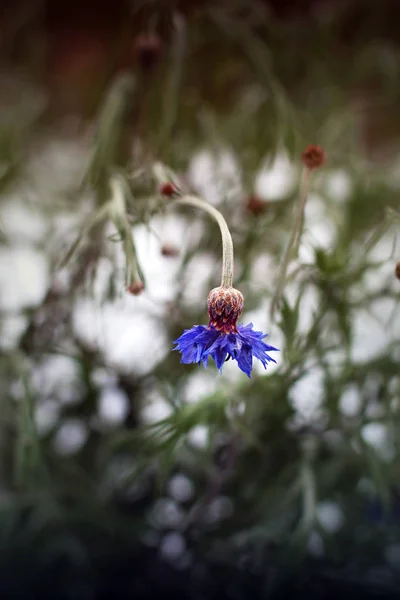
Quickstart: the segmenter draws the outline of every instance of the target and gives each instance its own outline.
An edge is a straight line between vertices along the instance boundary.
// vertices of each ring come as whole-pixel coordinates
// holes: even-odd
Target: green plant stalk
[[[127,211],[125,197],[127,190],[125,181],[120,174],[114,174],[110,181],[110,185],[112,193],[112,199],[110,202],[110,213],[117,228],[123,242],[126,262],[126,276],[125,274],[126,286],[129,287],[134,281],[143,281],[143,276],[137,260],[137,254],[130,226],[127,215]]]
[[[279,274],[277,288],[272,300],[270,310],[270,318],[273,319],[276,310],[280,303],[287,280],[287,270],[291,261],[297,257],[299,249],[303,227],[304,213],[309,187],[311,173],[311,169],[305,168],[303,172],[298,203],[297,208],[295,222],[291,232],[288,244],[285,250]]]
[[[158,143],[160,153],[162,153],[164,147],[169,141],[177,118],[179,99],[179,93],[182,77],[184,59],[186,51],[186,26],[184,18],[179,14],[174,14],[175,36],[172,48],[172,64],[169,76],[167,82],[167,88],[164,95],[163,113],[163,117],[159,145]]]
[[[221,287],[232,287],[233,282],[234,260],[234,253],[232,237],[225,219],[219,211],[199,197],[192,195],[180,195],[179,188],[179,181],[173,171],[161,163],[155,163],[153,166],[153,174],[158,183],[162,185],[169,182],[173,182],[177,190],[178,197],[171,205],[179,204],[191,206],[202,210],[212,216],[217,223],[220,229],[222,241],[222,264]]]
[[[33,481],[37,484],[37,478],[41,471],[40,458],[40,446],[35,424],[34,415],[34,401],[28,378],[23,364],[25,359],[23,354],[17,353],[14,359],[14,366],[23,384],[25,393],[20,402],[18,432],[16,441],[14,470],[15,470],[14,480],[17,487],[20,488],[27,485]]]
[[[212,206],[203,200],[195,196],[187,195],[176,200],[175,204],[181,204],[196,207],[206,212],[213,217],[219,226],[222,240],[222,266],[221,287],[232,287],[233,280],[234,260],[234,254],[232,238],[227,224],[224,218],[220,212]]]

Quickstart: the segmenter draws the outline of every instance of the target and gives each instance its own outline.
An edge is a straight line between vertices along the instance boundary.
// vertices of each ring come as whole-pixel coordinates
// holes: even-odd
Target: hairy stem
[[[193,206],[205,211],[213,217],[218,224],[220,229],[222,240],[222,269],[221,286],[226,287],[232,287],[234,263],[234,254],[232,238],[229,229],[225,220],[221,213],[212,206],[203,200],[195,196],[189,195],[185,195],[176,200],[176,203]]]

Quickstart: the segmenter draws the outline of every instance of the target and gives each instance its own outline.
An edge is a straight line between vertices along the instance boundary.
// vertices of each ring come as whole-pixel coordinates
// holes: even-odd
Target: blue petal
[[[247,344],[243,344],[241,351],[237,360],[239,368],[250,378],[253,364],[253,357],[252,350],[251,346]]]
[[[174,342],[177,346],[173,350],[179,350],[182,355],[181,362],[187,364],[195,362],[196,363],[202,362],[205,367],[207,366],[207,362],[211,347],[219,334],[215,329],[210,329],[204,326],[195,326],[189,330],[185,330],[183,334]]]
[[[225,347],[221,345],[218,345],[212,353],[212,356],[216,364],[218,369],[221,371],[224,363],[228,354],[228,353]]]

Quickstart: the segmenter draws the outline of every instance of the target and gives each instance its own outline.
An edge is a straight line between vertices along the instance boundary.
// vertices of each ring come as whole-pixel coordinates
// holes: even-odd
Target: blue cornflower
[[[213,358],[220,372],[225,361],[231,358],[237,361],[239,368],[250,378],[253,364],[253,356],[261,361],[265,369],[268,362],[277,362],[268,355],[267,351],[278,351],[273,346],[269,346],[262,340],[267,336],[261,332],[253,330],[253,324],[236,326],[236,322],[243,309],[243,297],[241,293],[233,288],[226,288],[220,287],[211,291],[208,298],[208,310],[210,319],[209,326],[197,325],[186,331],[174,342],[176,346],[175,350],[179,350],[182,355],[181,362],[186,364],[193,363],[203,363],[204,367],[207,367],[209,355]]]

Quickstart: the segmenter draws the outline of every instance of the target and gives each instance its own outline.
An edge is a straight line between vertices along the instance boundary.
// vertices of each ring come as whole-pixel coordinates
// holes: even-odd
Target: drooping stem
[[[221,287],[232,287],[233,280],[234,258],[234,254],[232,238],[227,224],[222,214],[212,206],[203,200],[195,196],[187,195],[178,198],[175,203],[186,205],[193,206],[205,211],[213,217],[218,224],[220,229],[222,240],[222,266]]]
[[[173,204],[182,204],[196,207],[206,212],[213,217],[219,226],[222,239],[222,266],[221,287],[232,287],[233,280],[234,260],[234,254],[232,238],[227,224],[222,214],[215,208],[199,197],[189,194],[183,195],[179,188],[179,180],[173,171],[159,161],[153,165],[153,174],[157,182],[161,185],[172,182],[176,190],[176,199]]]

